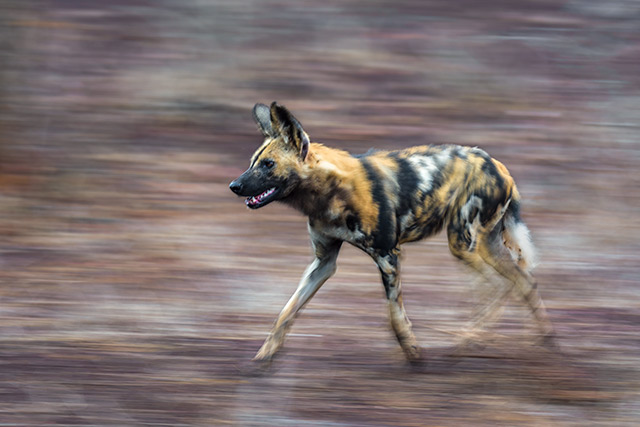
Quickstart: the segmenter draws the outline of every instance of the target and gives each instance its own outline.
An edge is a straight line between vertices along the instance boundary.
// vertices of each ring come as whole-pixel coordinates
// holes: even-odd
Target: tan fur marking
[[[328,181],[337,182],[349,196],[349,202],[352,208],[357,210],[363,232],[372,233],[377,227],[378,208],[372,199],[371,184],[361,163],[355,158],[345,151],[329,148],[317,143],[311,143],[307,160],[302,168],[301,175],[309,185],[316,187],[319,191],[323,189]],[[334,205],[335,209],[340,206]]]
[[[385,196],[391,201],[394,206],[397,202],[397,198],[399,190],[397,182],[398,163],[393,158],[389,157],[388,152],[380,152],[368,157],[369,160],[372,167],[383,177],[386,184],[394,184],[385,186]]]
[[[434,194],[435,202],[431,200],[428,200],[428,205],[435,203],[442,206],[450,205],[454,204],[458,208],[459,203],[458,198],[459,193],[466,190],[463,181],[465,175],[464,170],[469,167],[468,164],[461,159],[455,158],[447,165],[443,174],[445,174],[447,178],[440,187]]]

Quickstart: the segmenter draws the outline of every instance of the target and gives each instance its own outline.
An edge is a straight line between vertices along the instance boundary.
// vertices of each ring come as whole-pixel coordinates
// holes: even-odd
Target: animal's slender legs
[[[537,285],[532,276],[518,266],[511,256],[508,250],[503,244],[496,229],[482,238],[478,246],[478,252],[484,261],[492,267],[500,274],[509,280],[515,285],[514,288],[524,301],[529,308],[532,314],[536,320],[545,342],[550,344],[553,338],[554,330],[550,321],[543,302],[537,289]]]
[[[416,361],[420,359],[420,349],[414,334],[412,330],[411,323],[404,309],[402,298],[401,284],[399,276],[399,250],[395,249],[389,253],[382,255],[375,255],[374,259],[380,271],[387,299],[390,324],[400,345],[409,361]]]
[[[323,247],[322,251],[316,250],[316,258],[307,268],[296,290],[284,307],[278,317],[273,326],[269,336],[255,356],[253,360],[260,361],[269,361],[283,345],[286,336],[297,314],[313,296],[329,277],[333,275],[336,270],[336,260],[340,246],[338,245],[327,250]]]
[[[501,228],[497,226],[489,232],[482,230],[465,234],[468,229],[463,222],[462,227],[451,225],[448,230],[449,246],[453,255],[460,259],[487,279],[495,283],[495,278],[491,280],[492,274],[490,267],[500,275],[499,279],[507,279],[509,285],[497,287],[497,291],[489,303],[478,312],[471,323],[472,332],[475,333],[483,325],[496,318],[506,299],[513,291],[522,298],[536,320],[545,342],[551,344],[554,332],[535,282],[530,274],[520,268],[513,259],[508,249],[504,244],[500,236]]]
[[[496,322],[502,315],[505,303],[507,299],[512,292],[513,284],[505,282],[504,278],[495,274],[489,265],[475,252],[462,252],[455,255],[474,271],[480,275],[479,279],[484,283],[478,283],[475,292],[478,297],[471,318],[463,330],[463,338],[459,344],[463,346],[469,342],[477,338],[486,327],[486,326]]]

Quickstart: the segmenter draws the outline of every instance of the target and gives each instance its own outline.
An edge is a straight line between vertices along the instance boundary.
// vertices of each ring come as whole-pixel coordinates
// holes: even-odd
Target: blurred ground
[[[640,422],[639,251],[640,3],[627,0],[505,1],[304,1],[113,0],[108,2],[71,0],[5,1],[0,1],[0,418],[2,425],[233,425],[252,426],[633,425]],[[429,143],[456,143],[480,146],[509,166],[525,199],[524,213],[543,258],[536,274],[565,354],[564,358],[533,346],[525,311],[512,304],[485,349],[464,355],[452,366],[438,351],[453,344],[472,307],[467,276],[449,256],[443,236],[407,247],[403,271],[406,306],[417,334],[433,363],[416,372],[407,367],[387,325],[382,289],[373,262],[352,248],[344,248],[337,271],[300,317],[272,376],[245,377],[237,367],[252,357],[311,257],[304,218],[280,205],[250,213],[226,186],[243,171],[260,140],[249,111],[254,103],[275,100],[291,107],[313,139],[354,152]]]

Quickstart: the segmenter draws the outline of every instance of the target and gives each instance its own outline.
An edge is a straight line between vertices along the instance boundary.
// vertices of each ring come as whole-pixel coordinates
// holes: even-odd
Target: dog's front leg
[[[417,362],[421,358],[419,346],[412,330],[411,323],[406,313],[403,305],[400,279],[399,274],[399,259],[400,249],[395,249],[387,253],[375,254],[374,259],[380,271],[387,299],[390,323],[396,337],[404,352],[407,359],[411,362]]]
[[[300,309],[308,302],[327,279],[333,275],[336,269],[336,260],[340,246],[339,244],[335,245],[329,247],[325,245],[321,247],[314,242],[314,246],[316,249],[316,258],[307,268],[296,290],[282,310],[274,324],[269,336],[265,341],[253,360],[256,361],[269,363],[273,357],[282,346],[288,331],[292,325],[295,318]]]

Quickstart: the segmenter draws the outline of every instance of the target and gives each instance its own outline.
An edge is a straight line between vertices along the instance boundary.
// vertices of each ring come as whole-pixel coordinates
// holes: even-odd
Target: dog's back
[[[519,203],[519,196],[515,184],[506,168],[481,149],[453,145],[431,146],[419,146],[397,151],[373,151],[357,156],[349,156],[346,152],[312,144],[313,158],[302,189],[295,195],[296,199],[308,199],[309,203],[296,202],[298,206],[309,205],[308,215],[318,223],[326,219],[334,228],[341,225],[363,239],[367,234],[372,236],[366,244],[381,249],[389,249],[403,243],[419,240],[430,236],[449,224],[467,231],[467,227],[492,228],[498,224],[510,203]]]

